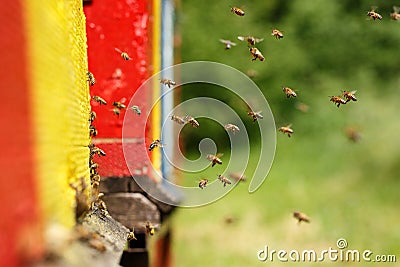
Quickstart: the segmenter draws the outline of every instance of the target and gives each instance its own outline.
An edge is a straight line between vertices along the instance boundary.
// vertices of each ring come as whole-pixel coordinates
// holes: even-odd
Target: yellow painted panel
[[[26,30],[28,34],[28,47],[32,112],[34,127],[34,136],[36,163],[36,170],[38,181],[38,188],[43,219],[45,223],[54,222],[69,226],[74,225],[74,193],[69,184],[77,181],[79,177],[84,177],[89,184],[89,152],[88,145],[90,141],[88,129],[89,125],[90,99],[88,85],[86,81],[87,61],[85,21],[82,6],[82,0],[25,0]]]
[[[153,42],[152,44],[153,74],[159,73],[161,66],[161,0],[153,0],[153,28],[152,30],[153,34],[152,38]],[[152,116],[152,140],[160,139],[161,135],[161,102],[159,102],[153,107]],[[161,173],[161,150],[154,150],[151,155],[152,163],[158,173]],[[154,83],[153,88],[152,103],[155,103],[161,94],[161,88],[159,83]]]

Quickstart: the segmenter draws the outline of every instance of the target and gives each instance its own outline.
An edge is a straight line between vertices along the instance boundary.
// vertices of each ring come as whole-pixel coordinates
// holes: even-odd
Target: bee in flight
[[[342,96],[330,96],[330,101],[337,105],[338,108],[340,105],[341,104],[345,104],[348,102],[342,98],[340,97]]]
[[[213,167],[217,164],[221,165],[222,164],[222,160],[219,158],[223,156],[223,154],[222,153],[218,153],[217,155],[208,154],[207,156],[207,160],[211,161],[212,163],[212,167]]]
[[[375,12],[375,9],[378,7],[373,7],[372,6],[371,11],[368,12],[367,15],[368,16],[374,20],[378,19],[380,20],[382,19],[382,15],[378,14],[380,13]]]
[[[263,116],[261,115],[261,111],[258,111],[256,112],[251,111],[247,113],[249,116],[253,118],[253,122],[257,121],[257,119],[263,119]]]
[[[171,86],[177,85],[175,84],[177,83],[172,80],[166,78],[162,78],[161,80],[160,78],[160,83],[166,85],[170,88],[171,88]]]
[[[89,84],[92,86],[94,86],[96,82],[96,80],[93,74],[93,72],[92,74],[89,70],[87,73],[87,81],[89,81]]]
[[[132,109],[136,114],[140,116],[141,115],[141,111],[139,107],[140,106],[135,105],[129,108]]]
[[[137,238],[135,236],[134,231],[130,231],[127,236],[127,240],[129,241],[133,240],[137,240]]]
[[[127,52],[124,52],[117,48],[115,48],[115,51],[119,53],[120,53],[121,57],[125,60],[132,60],[132,59],[128,54]]]
[[[199,125],[198,121],[191,116],[190,115],[186,115],[185,118],[186,121],[191,124],[194,128],[198,128],[199,126]]]
[[[159,139],[157,139],[155,140],[151,143],[149,147],[149,151],[151,151],[157,147],[164,147],[165,145],[164,143],[163,145]]]
[[[248,37],[241,36],[236,37],[241,41],[247,41],[250,46],[254,46],[255,44],[263,41],[265,39],[261,38],[256,38],[252,36],[246,36]]]
[[[305,113],[307,113],[309,109],[309,106],[306,104],[302,102],[300,102],[296,105],[296,109],[297,109],[302,112]]]
[[[210,181],[207,179],[202,179],[201,181],[200,179],[199,185],[198,185],[200,189],[204,189],[208,183]]]
[[[186,122],[182,117],[175,115],[171,115],[171,120],[179,124],[184,125]]]
[[[227,184],[231,184],[231,181],[227,178],[221,175],[218,175],[218,180],[220,180],[223,184],[224,188]]]
[[[236,43],[233,42],[229,40],[219,39],[220,42],[224,44],[225,44],[225,50],[227,50],[231,48],[232,46],[236,46]]]
[[[288,87],[283,87],[283,91],[286,95],[287,98],[294,97],[294,98],[297,97],[297,96],[296,92],[292,89]]]
[[[90,123],[93,123],[97,116],[95,112],[94,111],[90,111],[89,120]]]
[[[120,102],[113,102],[113,106],[119,109],[125,109],[126,107],[126,105],[125,105]]]
[[[153,236],[155,232],[155,226],[148,221],[147,221],[145,226],[146,230],[146,233],[149,235]]]
[[[353,101],[357,101],[357,99],[355,95],[356,91],[357,92],[356,90],[352,91],[345,91],[344,89],[343,94],[343,95],[346,100],[346,102]]]
[[[234,13],[239,16],[244,16],[245,14],[245,12],[240,8],[236,7],[232,7],[231,10],[232,13]]]
[[[271,35],[275,37],[276,39],[280,39],[284,37],[283,33],[277,29],[273,29]]]
[[[295,217],[298,221],[298,225],[299,224],[303,221],[309,223],[310,223],[310,219],[306,214],[296,211],[293,212],[294,219]]]
[[[235,181],[244,182],[248,179],[247,178],[244,174],[236,173],[230,173],[229,176],[231,178],[235,180]]]
[[[291,128],[291,124],[287,126],[283,126],[278,129],[281,132],[288,135],[288,137],[291,137],[291,134],[295,133],[294,132],[293,128],[292,130]]]
[[[225,130],[233,132],[234,134],[240,131],[239,127],[233,124],[232,124],[228,123],[230,124],[225,124],[224,126]]]
[[[114,114],[114,116],[115,114],[118,118],[119,116],[121,112],[122,111],[118,108],[116,107],[111,110]]]
[[[107,103],[104,99],[99,96],[93,96],[92,99],[97,102],[101,105],[107,105]]]
[[[259,50],[255,47],[250,47],[249,50],[252,56],[253,56],[252,61],[254,61],[258,59],[261,61],[264,61],[265,59],[265,58]]]
[[[392,20],[400,20],[400,7],[394,6],[393,7],[394,12],[389,14],[391,15],[390,16]]]
[[[361,137],[361,136],[360,132],[356,129],[352,127],[349,127],[345,129],[345,133],[349,140],[350,140],[356,143],[356,142],[360,141]]]

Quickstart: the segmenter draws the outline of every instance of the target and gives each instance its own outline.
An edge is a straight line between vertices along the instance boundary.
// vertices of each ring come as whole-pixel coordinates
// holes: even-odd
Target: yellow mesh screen
[[[53,222],[60,223],[66,226],[72,226],[74,222],[74,193],[68,184],[77,182],[80,177],[84,177],[89,185],[89,177],[88,160],[89,150],[87,146],[90,141],[88,130],[89,124],[90,98],[88,86],[86,81],[87,63],[85,20],[82,7],[82,0],[25,0],[26,29],[28,36],[28,47],[32,112],[35,136],[34,137],[39,196],[44,222]]]

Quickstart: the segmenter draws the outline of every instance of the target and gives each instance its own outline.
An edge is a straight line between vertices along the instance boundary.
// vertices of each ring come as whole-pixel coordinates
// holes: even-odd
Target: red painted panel
[[[99,95],[107,101],[107,105],[105,106],[92,101],[92,108],[97,114],[97,119],[94,124],[98,130],[98,138],[121,138],[124,110],[119,117],[113,114],[112,109],[113,101],[125,100],[126,105],[137,89],[149,76],[151,65],[151,35],[151,24],[149,10],[151,1],[141,0],[94,0],[91,4],[85,5],[84,11],[87,18],[88,55],[89,69],[94,75],[97,81],[95,85],[91,87],[91,95]],[[137,125],[132,130],[132,137],[140,138],[142,134],[138,129],[143,129],[145,116],[141,116],[137,121]],[[144,96],[137,104],[145,115],[147,109],[147,100]],[[120,49],[128,54],[133,60],[124,60],[114,48]]]
[[[0,98],[3,102],[0,106],[0,146],[1,150],[0,163],[1,174],[0,179],[0,266],[18,266],[25,259],[32,257],[36,248],[40,248],[40,233],[36,230],[38,222],[37,205],[33,159],[33,135],[30,113],[30,97],[27,70],[26,42],[24,34],[24,25],[21,1],[2,1],[0,5],[0,57],[4,68],[0,73]],[[23,237],[24,233],[28,233],[35,246],[30,246]]]
[[[127,105],[135,92],[149,76],[152,68],[151,53],[151,31],[152,27],[151,0],[95,0],[90,4],[84,6],[87,22],[88,55],[89,69],[94,75],[97,81],[95,85],[91,87],[91,95],[97,95],[107,100],[107,106],[100,105],[92,100],[92,109],[97,113],[97,118],[93,124],[99,132],[94,141],[98,146],[104,149],[108,155],[104,158],[94,160],[100,164],[100,174],[107,177],[111,176],[118,177],[131,175],[125,162],[120,142],[112,143],[108,142],[102,143],[102,138],[122,138],[122,125],[125,112],[134,112],[130,110],[123,110],[118,117],[112,111],[114,101],[120,101]],[[126,125],[130,134],[128,138],[143,138],[143,129],[145,125],[146,114],[149,107],[151,92],[141,95],[135,104],[140,107],[142,114],[133,124]],[[140,168],[149,164],[146,153],[136,152],[134,158],[137,162],[135,167]],[[124,60],[115,48],[127,53],[132,60]],[[144,143],[134,145],[136,151],[143,151]]]

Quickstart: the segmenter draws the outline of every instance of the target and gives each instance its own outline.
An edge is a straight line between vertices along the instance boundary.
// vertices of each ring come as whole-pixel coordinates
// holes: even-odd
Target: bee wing
[[[223,156],[223,153],[219,153],[215,156],[219,158]]]
[[[289,128],[293,125],[291,124],[290,124],[285,127]]]
[[[232,46],[236,46],[236,43],[230,41],[230,43]]]
[[[116,48],[114,48],[116,52],[121,53],[123,53],[120,49]]]
[[[354,94],[357,92],[357,91],[358,90],[354,90],[349,93]]]
[[[258,43],[263,41],[265,39],[263,38],[255,38],[255,42]]]
[[[373,12],[377,10],[378,6],[371,6],[371,11],[373,11]]]
[[[220,42],[225,44],[229,43],[229,41],[224,39],[219,39]]]
[[[243,41],[247,38],[246,37],[240,36],[236,37],[241,41]]]
[[[394,13],[399,13],[400,11],[400,7],[396,6],[393,6]]]

